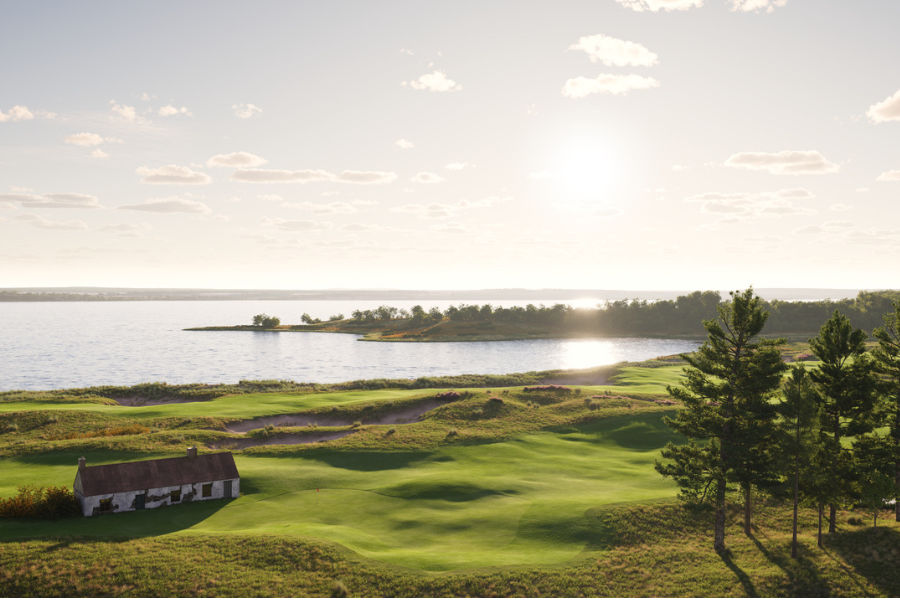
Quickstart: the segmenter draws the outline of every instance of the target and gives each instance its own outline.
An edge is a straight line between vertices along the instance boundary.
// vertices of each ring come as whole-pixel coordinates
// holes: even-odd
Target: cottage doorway
[[[224,483],[224,496],[227,498],[231,498],[233,497],[232,492],[232,483],[234,483],[230,480],[226,480]]]
[[[146,497],[144,493],[140,493],[135,496],[135,510],[141,510],[145,509],[145,499]]]

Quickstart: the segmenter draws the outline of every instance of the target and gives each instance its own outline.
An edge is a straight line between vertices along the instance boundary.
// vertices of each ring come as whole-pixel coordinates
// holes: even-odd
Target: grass
[[[669,359],[619,367],[606,385],[526,392],[522,387],[471,389],[458,400],[433,410],[416,424],[360,425],[347,438],[309,445],[253,447],[234,453],[241,477],[241,497],[89,519],[0,521],[0,595],[247,596],[268,595],[457,596],[606,596],[899,595],[900,584],[892,566],[900,556],[900,528],[883,515],[879,531],[846,523],[854,513],[842,511],[839,533],[828,537],[825,550],[814,548],[814,513],[803,510],[803,551],[799,560],[789,559],[789,508],[760,504],[753,538],[739,532],[737,513],[731,515],[728,542],[733,552],[724,559],[711,552],[711,515],[688,511],[675,502],[676,488],[651,467],[664,444],[677,439],[661,420],[676,408],[658,404],[667,386],[678,382],[682,365]],[[139,407],[30,400],[3,403],[0,418],[0,496],[11,496],[19,485],[71,485],[78,455],[86,455],[90,464],[171,456],[192,443],[211,443],[238,436],[220,430],[228,420],[332,410],[351,418],[428,398],[443,390],[367,390],[233,395],[202,402]],[[295,427],[272,429],[274,433],[307,431]]]

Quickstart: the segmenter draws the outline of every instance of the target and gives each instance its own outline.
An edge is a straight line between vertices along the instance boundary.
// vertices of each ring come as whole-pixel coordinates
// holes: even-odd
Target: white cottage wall
[[[109,512],[127,512],[137,510],[135,506],[136,497],[141,494],[145,495],[144,509],[150,509],[168,505],[196,501],[219,499],[225,498],[225,482],[230,480],[211,481],[183,485],[98,495],[79,498],[84,516],[90,516],[102,514],[99,509],[101,500],[111,499],[111,506]],[[240,479],[233,479],[231,498],[239,497],[240,492]],[[203,484],[212,483],[211,495],[204,497],[202,493]],[[180,500],[176,502],[172,502],[171,495],[172,491],[181,491]]]

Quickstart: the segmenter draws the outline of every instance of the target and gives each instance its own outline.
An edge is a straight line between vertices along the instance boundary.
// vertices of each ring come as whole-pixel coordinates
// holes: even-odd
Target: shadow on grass
[[[79,457],[85,456],[88,466],[113,462],[127,462],[183,455],[182,453],[170,452],[137,452],[125,450],[103,448],[89,449],[82,448],[76,449],[8,457],[12,460],[22,463],[44,466],[64,466],[68,465],[72,467],[72,481],[75,477]]]
[[[758,597],[759,595],[752,581],[746,572],[736,565],[732,559],[730,552],[726,551],[720,555],[723,562],[736,576],[742,585],[744,589],[746,597]]]
[[[810,597],[829,597],[833,595],[830,585],[822,578],[819,565],[809,558],[807,548],[803,544],[798,545],[798,558],[790,558],[790,546],[776,546],[772,548],[768,547],[755,536],[750,534],[750,539],[767,560],[781,569],[789,579],[789,587],[785,591],[786,595]]]
[[[408,468],[414,464],[429,459],[434,453],[430,451],[413,451],[407,452],[350,450],[346,451],[336,451],[332,449],[314,449],[301,454],[304,458],[321,461],[333,467],[350,470],[369,472]]]
[[[676,433],[663,422],[663,417],[670,416],[669,411],[629,414],[592,420],[575,425],[548,429],[564,435],[589,436],[596,439],[584,441],[611,442],[624,448],[635,450],[653,450],[663,448],[667,443],[672,442],[679,444],[687,442],[684,437]]]
[[[828,545],[872,585],[876,586],[883,595],[890,597],[900,597],[900,572],[895,568],[900,550],[900,530],[886,527],[878,527],[838,533],[829,535]],[[860,583],[860,596],[867,596],[867,590]]]
[[[491,496],[519,494],[517,490],[496,490],[465,483],[440,483],[416,481],[378,490],[379,494],[410,500],[444,500],[454,502],[474,501]]]
[[[56,520],[34,519],[3,519],[0,523],[0,541],[6,541],[34,539],[62,539],[60,543],[65,544],[64,538],[88,538],[122,540],[157,536],[185,530],[205,520],[226,506],[232,500],[208,500],[139,511],[112,514],[93,517],[73,517]]]

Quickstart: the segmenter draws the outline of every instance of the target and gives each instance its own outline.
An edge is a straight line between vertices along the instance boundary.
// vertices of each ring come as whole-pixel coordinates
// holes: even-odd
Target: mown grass
[[[261,446],[235,452],[243,495],[232,501],[213,501],[90,519],[0,521],[0,595],[190,595],[539,596],[898,595],[900,588],[891,566],[900,556],[900,530],[892,521],[879,531],[847,525],[850,512],[842,512],[839,533],[829,537],[825,551],[814,548],[814,514],[803,511],[804,548],[799,560],[789,559],[789,509],[760,504],[753,538],[742,535],[732,514],[728,540],[733,553],[723,559],[711,552],[711,516],[675,505],[675,486],[655,473],[652,465],[665,443],[678,440],[661,420],[676,408],[662,404],[666,385],[679,382],[681,364],[671,359],[621,367],[606,385],[527,391],[522,387],[470,389],[459,400],[430,411],[422,421],[404,425],[362,425],[340,440],[300,446]],[[246,394],[193,403],[137,407],[29,401],[6,403],[0,416],[0,496],[11,496],[19,485],[71,485],[78,455],[87,455],[89,464],[179,455],[187,444],[211,444],[238,437],[221,429],[231,420],[298,413],[357,415],[403,407],[444,390],[385,390]],[[293,433],[309,428],[274,428],[270,433]]]
[[[365,558],[330,543],[281,535],[237,535],[233,536],[187,535],[93,540],[61,538],[4,543],[0,561],[0,593],[7,596],[330,596],[339,595],[400,597],[459,596],[504,597],[526,596],[587,597],[845,596],[864,597],[900,595],[900,580],[894,567],[900,546],[900,529],[893,523],[875,530],[842,525],[838,533],[828,536],[825,549],[817,549],[810,533],[815,514],[805,510],[800,513],[805,530],[800,556],[791,560],[784,522],[790,513],[783,507],[762,506],[751,538],[739,532],[736,506],[728,530],[729,555],[722,557],[711,551],[709,515],[665,503],[640,506],[611,506],[588,513],[592,537],[590,550],[567,563],[550,566],[518,566],[432,573],[408,569]]]

